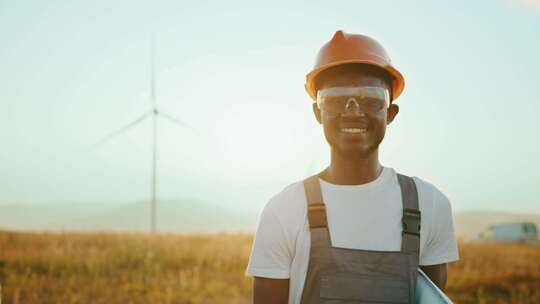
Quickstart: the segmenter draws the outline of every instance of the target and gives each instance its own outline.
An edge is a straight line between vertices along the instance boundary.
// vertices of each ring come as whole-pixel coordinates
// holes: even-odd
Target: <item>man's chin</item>
[[[336,152],[337,152],[343,156],[348,158],[355,159],[366,159],[372,156],[375,151],[377,150],[377,146],[352,145],[348,144],[350,145],[341,145],[337,147]]]

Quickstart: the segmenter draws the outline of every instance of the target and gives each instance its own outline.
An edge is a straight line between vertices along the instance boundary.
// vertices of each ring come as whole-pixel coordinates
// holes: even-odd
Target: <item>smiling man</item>
[[[388,126],[400,111],[395,102],[404,89],[404,79],[401,73],[393,67],[386,52],[378,42],[366,36],[349,34],[339,31],[319,51],[314,69],[308,74],[305,87],[313,102],[314,117],[322,125],[330,150],[330,164],[325,170],[306,179],[292,184],[270,199],[261,213],[246,274],[254,277],[254,304],[271,303],[415,303],[415,287],[418,266],[444,291],[447,274],[447,263],[458,259],[457,245],[455,240],[450,203],[444,194],[431,184],[419,178],[399,174],[392,168],[381,165],[379,158],[379,147]]]

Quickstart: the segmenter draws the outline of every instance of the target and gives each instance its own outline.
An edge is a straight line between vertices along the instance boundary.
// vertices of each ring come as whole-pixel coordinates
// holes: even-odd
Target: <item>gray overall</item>
[[[412,178],[398,174],[398,179],[401,190],[403,207],[403,226],[401,251],[378,251],[351,249],[332,247],[329,230],[327,225],[326,210],[322,197],[318,174],[304,180],[308,208],[308,219],[310,227],[311,245],[309,263],[301,300],[301,304],[373,303],[415,303],[415,291],[419,258],[420,216],[416,186]],[[367,233],[376,233],[376,231],[367,231]]]

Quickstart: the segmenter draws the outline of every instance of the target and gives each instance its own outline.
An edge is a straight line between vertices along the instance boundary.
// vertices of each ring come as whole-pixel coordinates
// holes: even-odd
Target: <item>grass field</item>
[[[252,279],[243,275],[251,248],[252,236],[243,234],[183,235],[106,234],[102,233],[67,233],[49,234],[0,232],[0,282],[2,286],[2,304],[67,303],[251,303],[252,289]],[[456,303],[540,303],[540,246],[460,243],[461,260],[450,265],[447,292]]]

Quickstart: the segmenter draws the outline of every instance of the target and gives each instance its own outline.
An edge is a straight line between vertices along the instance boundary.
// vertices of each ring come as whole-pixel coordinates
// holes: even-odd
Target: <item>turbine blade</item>
[[[158,112],[158,115],[163,117],[170,121],[171,122],[180,126],[181,127],[188,129],[193,132],[198,133],[195,129],[190,126],[182,121],[170,115],[166,114],[162,112]]]
[[[126,131],[132,127],[139,123],[152,114],[152,111],[148,111],[148,112],[142,115],[141,116],[130,123],[114,132],[111,133],[93,145],[94,148],[101,145],[117,135]]]

